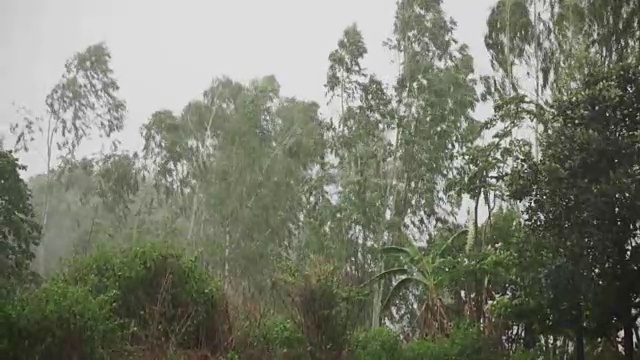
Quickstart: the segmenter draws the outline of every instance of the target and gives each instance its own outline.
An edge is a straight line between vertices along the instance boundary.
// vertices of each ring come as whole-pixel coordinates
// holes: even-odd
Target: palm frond
[[[401,292],[409,288],[412,284],[417,283],[424,284],[424,279],[419,278],[415,277],[405,277],[400,280],[393,285],[388,295],[383,303],[382,311],[388,311],[390,307],[393,302]]]
[[[411,257],[411,256],[415,255],[415,250],[408,247],[390,246],[386,246],[388,247],[385,247],[380,250],[383,255],[396,256],[407,256]]]
[[[409,269],[402,267],[396,267],[398,268],[393,268],[385,270],[375,276],[361,285],[362,286],[367,286],[371,284],[379,281],[386,278],[395,276],[400,275],[405,275],[409,273]]]

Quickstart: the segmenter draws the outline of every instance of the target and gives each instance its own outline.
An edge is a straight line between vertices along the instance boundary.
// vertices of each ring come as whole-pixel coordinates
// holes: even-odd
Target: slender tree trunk
[[[524,326],[524,348],[529,351],[534,350],[537,344],[537,335],[534,330],[531,322],[527,322]]]
[[[575,350],[576,360],[585,360],[585,356],[584,321],[583,307],[582,302],[578,302],[577,307],[576,325],[575,342]]]
[[[46,174],[45,191],[45,197],[43,206],[42,233],[42,239],[43,241],[46,233],[46,229],[48,217],[49,199],[49,187],[50,177],[49,166],[47,166]],[[46,267],[45,254],[46,256],[45,246],[46,242],[42,241],[41,242],[37,249],[38,267],[38,272],[43,276],[45,275]]]
[[[194,198],[193,199],[191,212],[190,221],[187,237],[187,241],[191,244],[194,250],[196,249],[196,244],[194,238],[193,240],[193,235],[194,231],[195,221],[198,205],[198,186],[196,186],[193,194]]]
[[[634,332],[635,326],[634,317],[632,311],[632,301],[629,293],[628,292],[622,296],[625,296],[625,302],[623,310],[622,308],[623,314],[622,322],[623,328],[623,345],[624,355],[626,360],[634,360]]]
[[[372,311],[371,326],[372,328],[376,328],[380,326],[381,315],[382,299],[382,293],[383,285],[381,281],[374,285],[374,295]]]
[[[43,241],[46,234],[46,230],[48,218],[48,213],[50,197],[50,192],[51,166],[53,134],[52,133],[52,123],[53,119],[49,117],[47,124],[47,150],[46,167],[45,190],[42,217],[42,239]],[[41,241],[40,245],[37,249],[37,256],[38,272],[44,277],[46,270],[46,262],[45,255],[46,257],[45,242]]]
[[[483,285],[482,276],[476,272],[473,278],[473,290],[474,296],[473,303],[475,319],[478,325],[482,328],[483,312],[484,312]],[[467,247],[466,251],[469,253],[475,253],[478,249],[479,225],[478,216],[479,218],[479,207],[481,195],[479,192],[475,197],[473,217],[473,230],[473,236],[468,239]]]
[[[230,243],[231,242],[230,235],[230,230],[228,225],[226,226],[225,241],[224,257],[223,264],[224,262],[223,275],[223,286],[226,291],[228,289],[229,277],[229,265]]]
[[[626,360],[634,360],[634,328],[633,323],[629,320],[625,320],[625,323],[623,327],[623,347]]]

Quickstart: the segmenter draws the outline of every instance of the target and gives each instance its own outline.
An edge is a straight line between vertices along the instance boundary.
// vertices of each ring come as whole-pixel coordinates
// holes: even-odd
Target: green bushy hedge
[[[240,334],[241,340],[236,342],[235,354],[241,354],[236,357],[245,360],[258,360],[267,358],[275,360],[304,360],[308,359],[306,339],[297,324],[289,319],[280,316],[264,317],[258,321],[252,321],[246,324],[246,330]]]
[[[114,352],[120,348],[123,340],[122,324],[111,311],[115,303],[115,297],[113,292],[94,297],[86,287],[70,285],[53,279],[37,289],[20,295],[12,302],[5,302],[0,308],[1,336],[0,351],[3,355],[3,359],[103,359],[115,356]]]
[[[171,351],[177,349],[203,349],[212,354],[224,353],[230,345],[231,330],[229,317],[220,284],[179,248],[166,244],[150,243],[134,248],[102,248],[87,256],[71,260],[66,269],[37,288],[0,304],[0,351],[7,359],[87,359],[122,358],[122,354],[115,356],[114,352],[140,347],[161,348]]]
[[[380,327],[372,330],[358,332],[352,337],[350,345],[350,355],[353,360],[385,360],[402,359],[404,352],[397,333],[386,327]]]
[[[95,297],[112,292],[116,294],[113,314],[119,319],[127,324],[130,337],[129,343],[134,346],[156,344],[175,348],[198,349],[206,349],[215,354],[225,351],[230,335],[230,321],[220,283],[198,265],[195,258],[187,257],[183,249],[164,243],[149,243],[137,247],[116,249],[103,248],[90,255],[71,262],[66,270],[60,276],[63,281],[69,284],[87,287]]]
[[[406,344],[401,344],[397,334],[386,328],[379,328],[359,333],[352,338],[349,355],[349,359],[360,360],[450,360],[464,359],[469,360],[499,360],[503,358],[499,351],[493,349],[487,341],[483,339],[479,330],[471,326],[459,325],[451,333],[449,337],[420,339],[414,340]]]

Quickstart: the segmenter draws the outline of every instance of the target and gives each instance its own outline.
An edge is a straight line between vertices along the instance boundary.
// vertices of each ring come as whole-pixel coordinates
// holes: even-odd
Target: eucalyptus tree
[[[539,105],[549,99],[550,95],[576,86],[590,68],[609,65],[638,56],[638,37],[640,33],[640,15],[637,10],[637,2],[628,0],[607,1],[587,0],[499,0],[493,7],[487,20],[488,31],[485,37],[485,46],[490,55],[493,74],[485,78],[485,87],[494,101],[512,96],[525,96],[535,104]],[[533,155],[539,155],[538,146],[540,131],[537,118],[504,118],[505,123],[518,122],[514,132],[533,132]]]
[[[411,234],[412,241],[423,241],[429,238],[436,225],[450,222],[459,208],[461,199],[450,191],[451,182],[462,174],[458,172],[461,153],[478,138],[478,124],[472,115],[478,100],[476,89],[477,80],[474,74],[473,59],[465,44],[461,44],[453,37],[456,25],[453,19],[447,17],[439,0],[405,0],[399,2],[395,16],[394,33],[387,46],[399,56],[399,73],[394,88],[395,104],[391,162],[391,174],[388,208],[390,215],[388,227],[388,245],[397,242],[406,233]]]
[[[45,99],[46,115],[34,117],[27,113],[21,123],[12,124],[11,131],[16,137],[16,146],[18,150],[28,151],[31,143],[35,141],[37,136],[41,136],[46,152],[46,174],[44,198],[41,211],[43,232],[47,232],[50,198],[51,193],[49,189],[55,150],[60,151],[63,157],[74,158],[77,150],[83,141],[96,135],[108,138],[123,129],[126,110],[126,103],[118,96],[119,86],[113,75],[113,71],[110,64],[111,56],[109,49],[103,42],[87,47],[84,51],[74,54],[66,63],[62,77]],[[38,249],[39,271],[44,274],[45,270],[46,243],[44,241]]]
[[[97,184],[97,195],[102,201],[102,205],[108,213],[114,217],[116,221],[116,226],[125,224],[132,214],[132,206],[137,196],[140,189],[141,176],[141,170],[138,163],[138,153],[131,154],[124,152],[122,153],[114,153],[108,154],[98,159],[99,163],[95,173]]]
[[[245,86],[226,77],[213,79],[210,87],[203,93],[201,99],[195,100],[186,105],[179,115],[167,110],[160,110],[153,113],[148,122],[142,126],[141,131],[144,141],[143,158],[146,163],[150,178],[158,194],[158,201],[171,209],[169,216],[177,226],[178,236],[183,238],[195,249],[204,245],[205,238],[215,237],[222,239],[222,235],[218,233],[217,222],[212,222],[212,210],[206,200],[209,189],[213,183],[220,181],[212,176],[212,167],[217,156],[221,129],[234,119],[239,97],[245,90]],[[207,251],[210,255],[211,246],[224,249],[224,244],[213,243],[208,246]]]
[[[325,240],[325,234],[308,232],[315,222],[321,219],[327,203],[321,203],[329,199],[325,188],[326,176],[327,128],[327,122],[320,116],[318,103],[291,98],[283,98],[275,113],[277,125],[273,134],[273,142],[277,151],[265,172],[264,178],[270,180],[268,185],[276,197],[269,204],[283,210],[279,216],[287,214],[285,218],[289,225],[280,230],[276,229],[275,236],[281,236],[283,240],[280,246],[284,253],[297,258],[307,256],[303,253],[312,251],[317,242]],[[286,233],[277,233],[286,229]]]
[[[267,245],[268,229],[263,226],[266,214],[256,217],[257,208],[264,204],[264,199],[270,196],[264,187],[264,172],[275,154],[272,141],[273,110],[276,102],[279,98],[279,86],[274,78],[267,77],[247,85],[228,81],[217,86],[213,85],[207,93],[211,105],[222,104],[218,107],[221,115],[216,130],[219,134],[214,148],[214,159],[208,171],[209,178],[213,180],[203,188],[207,208],[216,210],[207,215],[209,235],[221,244],[222,256],[218,257],[226,284],[248,267],[244,260],[263,264],[261,260],[267,261],[270,253],[261,245]],[[255,258],[265,255],[267,258]],[[225,97],[229,100],[225,105]]]
[[[47,185],[46,175],[38,175],[28,180],[35,198],[43,198],[45,191],[50,191],[49,220],[49,228],[43,239],[49,242],[46,264],[47,268],[53,270],[60,259],[68,256],[75,252],[85,253],[100,241],[120,242],[130,240],[131,231],[137,221],[140,210],[146,199],[138,191],[142,181],[136,156],[125,153],[111,153],[92,157],[86,157],[77,160],[64,158],[60,164],[51,170],[50,180]]]
[[[82,159],[86,163],[90,163],[91,172],[87,174],[92,188],[81,191],[80,196],[86,199],[83,203],[90,208],[83,215],[90,215],[90,220],[82,220],[88,223],[74,244],[76,250],[84,254],[100,241],[104,241],[125,243],[136,240],[141,216],[140,212],[145,203],[146,199],[140,192],[142,178],[137,153],[131,154],[123,152],[106,154],[92,159]]]
[[[340,217],[339,232],[340,239],[350,240],[345,243],[344,254],[346,261],[356,274],[367,271],[363,263],[367,257],[362,252],[368,245],[381,243],[384,235],[387,203],[385,198],[387,186],[386,171],[390,157],[391,143],[386,135],[392,124],[394,114],[391,99],[383,85],[375,76],[367,74],[360,64],[367,51],[362,35],[355,24],[346,29],[336,49],[329,56],[330,64],[325,87],[331,99],[337,97],[340,104],[341,112],[332,130],[331,154],[335,156],[338,194],[336,215]]]
[[[353,24],[345,29],[336,49],[329,56],[330,63],[325,87],[330,100],[337,100],[340,105],[340,113],[334,124],[331,134],[330,151],[335,159],[334,169],[336,176],[334,186],[338,189],[337,202],[332,220],[333,238],[341,242],[336,248],[340,250],[338,255],[356,278],[362,281],[375,271],[381,259],[366,249],[377,248],[386,243],[387,217],[391,182],[389,169],[392,156],[392,144],[388,135],[392,128],[395,114],[392,100],[383,83],[364,69],[361,64],[367,50],[363,37],[357,25]],[[382,289],[376,284],[372,322],[373,326],[379,326],[379,305]]]
[[[141,131],[144,140],[143,159],[146,163],[151,181],[160,195],[158,200],[174,209],[173,222],[178,221],[180,227],[185,228],[183,235],[193,246],[197,246],[196,231],[202,228],[208,210],[203,208],[204,186],[212,181],[209,170],[213,161],[221,123],[228,121],[232,115],[236,99],[243,89],[242,85],[227,78],[214,79],[211,86],[202,96],[202,100],[195,100],[186,105],[181,114],[176,114],[168,110],[160,110],[153,113],[148,122],[142,126]]]
[[[478,100],[475,86],[477,82],[474,76],[473,60],[465,44],[461,44],[454,38],[455,22],[444,13],[439,0],[406,0],[399,2],[394,27],[394,35],[389,44],[401,57],[400,72],[395,87],[397,110],[395,151],[398,169],[397,180],[403,186],[398,186],[393,197],[393,226],[398,232],[406,225],[413,227],[418,233],[425,234],[437,223],[448,220],[459,204],[458,199],[448,198],[445,188],[447,181],[456,177],[457,161],[461,151],[477,139],[477,121],[471,116]]]
[[[227,285],[234,279],[244,279],[235,283],[238,294],[255,296],[252,292],[264,293],[269,271],[278,257],[291,254],[292,249],[298,248],[301,235],[305,195],[314,181],[311,171],[324,155],[322,127],[317,104],[280,96],[280,86],[272,75],[244,84],[223,77],[214,80],[201,99],[189,103],[179,116],[165,110],[156,112],[142,130],[145,139],[144,158],[148,164],[151,178],[165,201],[175,208],[175,220],[183,229],[180,235],[190,241],[194,247],[204,249],[210,264],[218,264]],[[265,270],[264,275],[246,271],[257,264]]]
[[[234,116],[220,128],[220,140],[217,146],[216,160],[211,170],[212,177],[218,181],[210,188],[207,198],[213,208],[217,209],[214,214],[218,237],[225,239],[225,270],[230,276],[247,280],[239,283],[246,295],[259,297],[267,291],[266,284],[277,260],[290,255],[300,240],[302,216],[307,200],[305,195],[313,186],[312,168],[319,163],[324,154],[323,137],[318,104],[280,97],[280,85],[273,76],[267,76],[249,84],[238,99]],[[261,274],[249,270],[257,264],[265,271]]]
[[[521,91],[530,88],[526,82],[533,81],[536,100],[547,98],[550,90],[560,91],[585,75],[585,70],[596,65],[605,66],[627,59],[637,57],[639,44],[637,39],[640,32],[640,15],[637,10],[637,3],[632,0],[601,1],[593,0],[499,0],[492,9],[487,21],[488,30],[485,40],[485,45],[491,56],[493,69],[498,75],[498,82],[509,87],[511,91]]]

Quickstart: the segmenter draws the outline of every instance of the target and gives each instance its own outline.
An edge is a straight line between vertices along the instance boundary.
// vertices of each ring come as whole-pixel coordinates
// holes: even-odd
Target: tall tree
[[[487,21],[488,31],[484,41],[492,60],[492,65],[503,90],[520,92],[532,89],[538,101],[546,98],[551,90],[559,91],[585,75],[585,70],[594,65],[594,61],[602,65],[612,65],[620,61],[637,57],[639,43],[637,39],[640,32],[640,14],[637,10],[637,3],[632,0],[600,1],[591,0],[499,0],[492,9]],[[534,90],[525,84],[533,79]]]
[[[437,224],[450,222],[460,205],[460,199],[448,191],[448,182],[460,175],[456,172],[460,153],[477,139],[477,121],[471,116],[478,100],[475,85],[473,60],[466,45],[460,43],[454,38],[455,22],[444,13],[441,0],[403,0],[398,3],[394,26],[394,35],[387,45],[400,56],[398,79],[395,84],[395,123],[392,128],[395,136],[392,159],[392,189],[389,208],[391,215],[388,229],[391,242],[398,241],[408,232],[415,241],[426,240]]]
[[[118,97],[119,85],[115,79],[110,65],[111,55],[107,47],[103,42],[90,46],[81,52],[77,53],[66,62],[65,71],[62,77],[45,99],[47,114],[42,117],[25,116],[23,123],[16,123],[11,126],[11,131],[16,137],[16,149],[28,151],[30,143],[34,141],[37,134],[43,137],[46,154],[46,173],[45,190],[41,213],[43,230],[46,234],[50,199],[49,187],[55,150],[62,151],[62,157],[74,158],[78,148],[83,141],[96,133],[101,137],[110,137],[123,129],[126,110],[126,103]],[[43,275],[46,271],[44,259],[46,243],[42,243],[38,250],[39,271]]]
[[[152,179],[162,193],[162,201],[174,205],[174,216],[182,229],[181,233],[196,249],[203,248],[210,264],[218,264],[227,285],[234,279],[244,279],[234,283],[238,287],[232,290],[240,295],[260,299],[264,294],[268,276],[278,258],[291,255],[291,251],[301,244],[303,204],[307,202],[306,194],[314,183],[313,168],[320,162],[324,152],[323,126],[320,121],[317,104],[280,96],[280,86],[272,75],[243,84],[225,77],[215,79],[200,99],[190,102],[179,116],[167,111],[156,112],[142,129],[145,140],[144,158],[149,164]],[[247,269],[258,264],[265,270],[264,274],[248,273]]]
[[[399,169],[398,180],[404,185],[394,194],[393,225],[397,230],[408,224],[423,235],[436,223],[447,218],[457,206],[456,202],[448,203],[443,190],[447,180],[455,177],[455,163],[459,153],[477,138],[477,123],[471,114],[478,100],[475,88],[476,83],[473,73],[473,60],[466,45],[460,43],[454,38],[455,22],[446,16],[439,0],[405,0],[398,4],[393,38],[389,45],[401,56],[401,67],[395,88],[397,101],[396,143]]]
[[[389,205],[390,187],[389,169],[392,146],[388,134],[393,124],[394,112],[392,101],[382,82],[372,75],[367,74],[361,63],[367,51],[362,35],[355,24],[345,29],[336,49],[329,56],[330,64],[325,87],[331,99],[337,97],[340,104],[340,114],[333,129],[331,141],[331,154],[335,156],[337,181],[334,185],[339,189],[333,226],[336,231],[334,235],[343,243],[338,246],[346,265],[361,282],[370,275],[379,260],[377,256],[373,257],[368,249],[380,247],[386,240],[386,211]],[[373,323],[376,327],[378,315],[374,315]],[[379,302],[380,289],[376,290],[379,299],[373,301]]]
[[[640,129],[638,102],[640,98],[640,74],[636,63],[626,63],[607,70],[593,71],[586,76],[583,86],[555,100],[548,116],[544,118],[545,130],[541,145],[541,161],[523,163],[523,170],[515,174],[516,195],[527,200],[528,225],[537,232],[539,242],[548,239],[557,243],[555,248],[561,256],[550,274],[550,286],[556,286],[554,293],[559,294],[561,288],[572,290],[557,299],[564,302],[573,318],[578,358],[584,358],[584,342],[587,314],[593,319],[603,316],[616,319],[624,333],[624,349],[626,358],[633,359],[633,341],[638,288],[631,279],[638,277],[639,263],[637,244],[639,203],[640,195],[636,185],[639,174],[637,160],[640,155],[637,144],[637,134]]]

